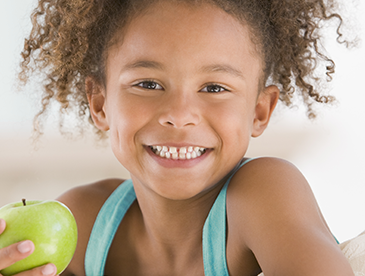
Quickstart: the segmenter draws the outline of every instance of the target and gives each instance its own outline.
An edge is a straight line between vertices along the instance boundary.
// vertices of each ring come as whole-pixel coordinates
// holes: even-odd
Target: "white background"
[[[271,124],[263,136],[252,140],[248,156],[275,156],[287,159],[295,164],[303,173],[308,180],[313,190],[326,219],[335,236],[341,241],[348,239],[365,230],[365,95],[364,83],[365,75],[365,45],[349,50],[332,42],[335,36],[331,36],[332,41],[326,43],[327,50],[336,63],[337,72],[333,81],[331,93],[337,97],[338,103],[334,106],[321,111],[316,121],[312,122],[306,119],[303,110],[279,108],[272,120]],[[51,199],[72,187],[107,177],[128,177],[128,173],[119,165],[108,147],[104,147],[95,143],[94,136],[88,134],[83,138],[71,140],[60,135],[57,128],[56,116],[51,113],[45,133],[38,144],[38,150],[34,150],[31,140],[32,119],[38,107],[32,94],[37,88],[28,89],[27,93],[16,91],[15,86],[16,69],[20,60],[19,55],[25,35],[30,29],[29,14],[34,1],[26,0],[0,1],[0,4],[0,161],[0,206],[25,197],[29,199]],[[346,1],[345,17],[351,20],[353,32],[365,41],[365,3],[356,3],[357,0]]]

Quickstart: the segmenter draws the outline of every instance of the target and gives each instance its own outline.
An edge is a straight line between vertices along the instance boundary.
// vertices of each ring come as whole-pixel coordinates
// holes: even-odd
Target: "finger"
[[[34,249],[34,243],[28,240],[27,241],[23,241],[15,244],[13,244],[0,250],[0,270],[6,268],[15,263],[23,259],[33,253]]]
[[[18,274],[15,275],[17,276],[55,276],[57,272],[57,269],[55,265],[50,263],[49,264],[35,268],[31,270],[26,271]]]
[[[0,220],[0,234],[4,232],[2,231],[4,231],[6,227],[6,223],[5,220],[1,219]]]

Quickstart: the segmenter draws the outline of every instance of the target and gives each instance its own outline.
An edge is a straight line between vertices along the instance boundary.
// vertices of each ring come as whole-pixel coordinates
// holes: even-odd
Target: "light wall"
[[[364,159],[365,149],[365,92],[363,83],[365,71],[363,67],[365,63],[364,47],[349,50],[329,42],[327,48],[337,65],[337,72],[332,85],[332,93],[339,99],[336,106],[322,110],[317,120],[313,122],[308,121],[301,110],[288,110],[280,107],[275,114],[269,127],[263,136],[253,140],[247,156],[275,156],[287,159],[292,162],[301,170],[308,180],[331,229],[341,242],[365,230],[365,163]],[[32,96],[26,93],[16,93],[14,87],[15,69],[19,61],[18,55],[22,46],[22,38],[29,29],[29,10],[34,1],[26,0],[0,1],[0,83],[2,88],[0,92],[0,206],[23,198],[34,199],[46,199],[55,198],[66,190],[76,186],[89,183],[107,177],[128,177],[128,173],[118,163],[108,147],[96,146],[93,136],[72,140],[62,137],[54,125],[56,121],[51,113],[45,136],[39,141],[38,150],[34,150],[30,140],[32,119],[37,108]],[[363,40],[365,39],[364,3],[358,3],[352,18],[356,17],[361,28],[356,31]],[[348,6],[355,5],[357,1],[347,1]]]

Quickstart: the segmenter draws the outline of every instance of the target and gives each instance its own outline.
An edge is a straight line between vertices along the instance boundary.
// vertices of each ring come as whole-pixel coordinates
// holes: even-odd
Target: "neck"
[[[145,235],[148,241],[154,248],[171,252],[171,251],[188,250],[198,246],[201,247],[203,226],[211,208],[224,183],[223,181],[219,183],[209,190],[201,193],[193,198],[185,200],[175,200],[167,199],[145,188],[137,181],[133,179],[135,191],[137,196]]]

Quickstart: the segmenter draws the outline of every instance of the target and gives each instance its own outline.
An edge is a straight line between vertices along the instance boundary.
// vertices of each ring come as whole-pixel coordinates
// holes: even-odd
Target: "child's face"
[[[245,154],[251,136],[258,136],[265,128],[278,96],[277,88],[270,87],[259,94],[259,82],[262,72],[262,63],[249,36],[248,28],[220,9],[210,5],[191,7],[181,4],[175,4],[165,1],[155,5],[146,13],[134,19],[123,34],[123,40],[109,49],[106,71],[106,88],[99,88],[101,93],[89,97],[91,111],[96,125],[103,130],[109,130],[112,148],[117,158],[130,172],[134,181],[167,198],[182,199],[190,198],[212,187],[228,174]],[[159,156],[158,146],[171,151],[169,158]],[[183,155],[184,150],[180,148],[194,151]],[[175,150],[183,159],[176,159]]]

